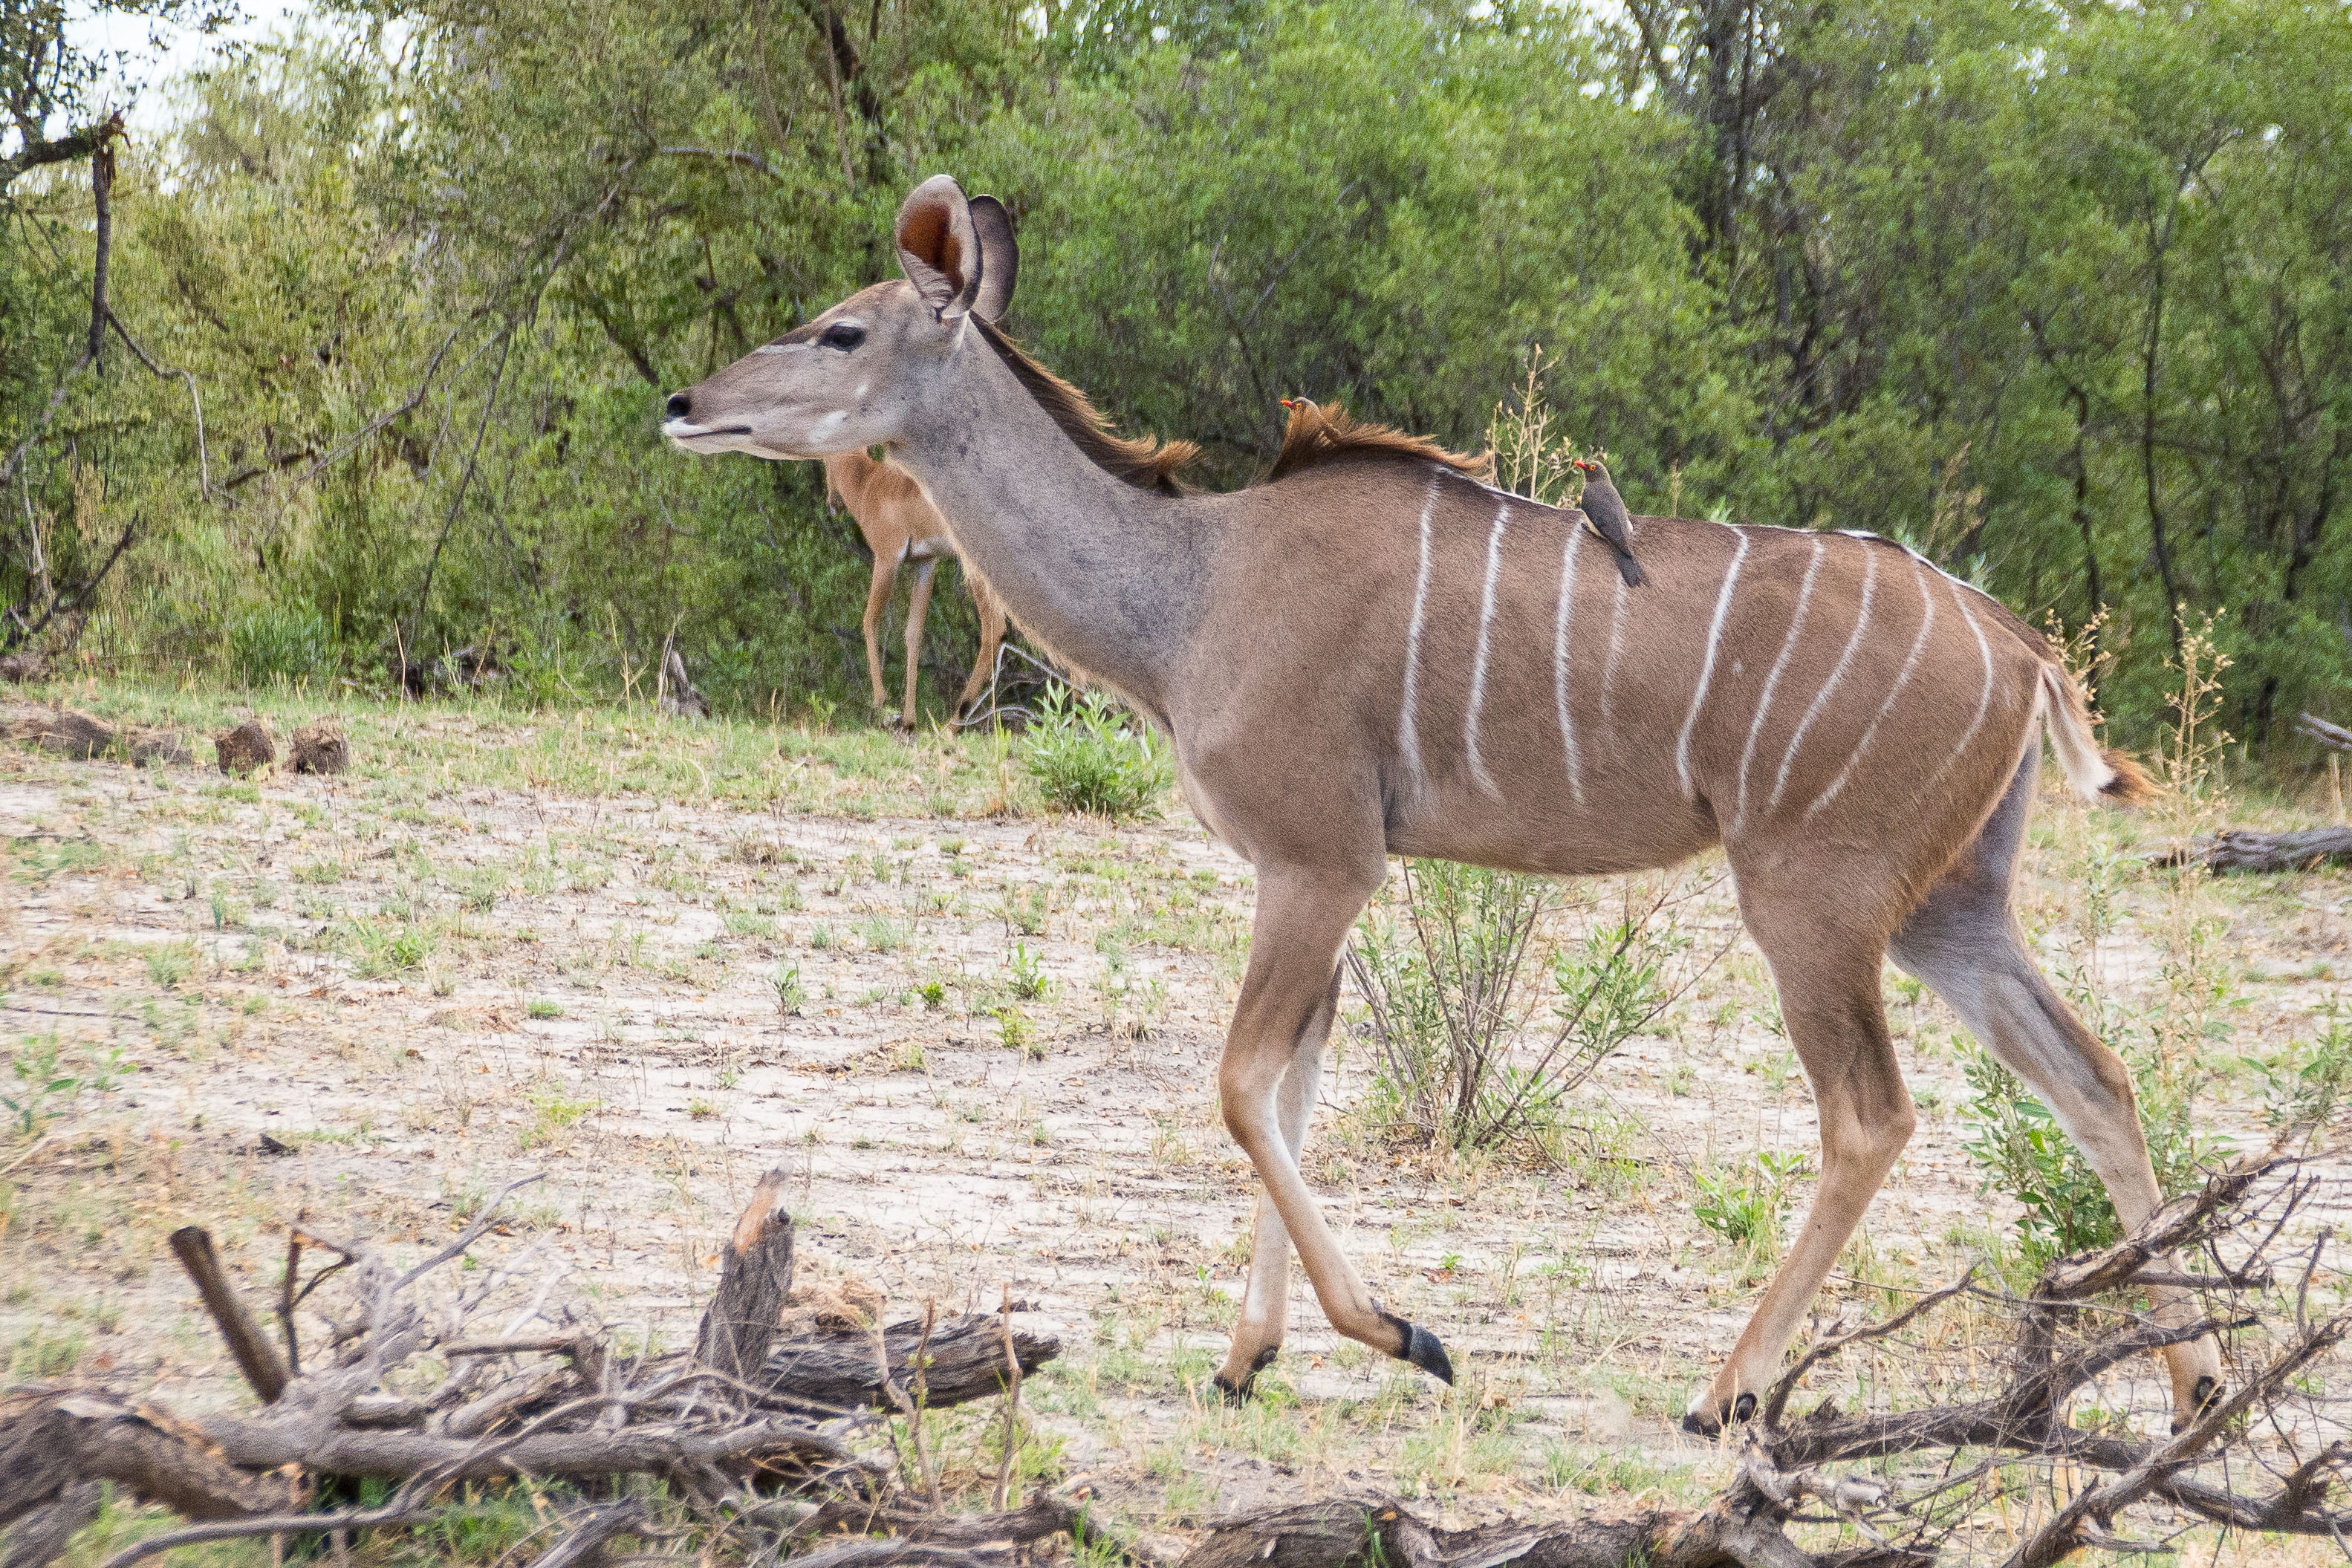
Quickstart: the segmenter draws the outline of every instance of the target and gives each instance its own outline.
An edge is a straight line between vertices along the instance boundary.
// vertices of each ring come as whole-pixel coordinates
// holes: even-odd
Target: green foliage
[[[86,1090],[102,1094],[112,1090],[132,1070],[117,1048],[87,1056],[77,1069],[65,1066],[63,1048],[55,1034],[45,1038],[24,1037],[9,1057],[10,1086],[0,1092],[0,1108],[7,1112],[7,1126],[18,1138],[30,1138],[72,1104],[77,1096]]]
[[[1542,957],[1549,922],[1562,904],[1559,889],[1547,879],[1440,861],[1405,861],[1402,920],[1367,912],[1346,955],[1380,1054],[1371,1092],[1370,1113],[1382,1125],[1427,1142],[1459,1147],[1491,1147],[1522,1140],[1550,1142],[1569,1097],[1622,1043],[1654,1019],[1688,982],[1666,971],[1686,946],[1665,897],[1627,902],[1618,920],[1595,920],[1580,939]],[[1537,977],[1549,971],[1553,1030],[1529,1030],[1542,996],[1528,979],[1531,956]]]
[[[296,683],[319,680],[334,674],[340,658],[331,628],[314,610],[270,604],[246,611],[229,622],[226,633],[230,664],[237,678],[247,685],[264,685],[279,677]]]
[[[1696,1173],[1697,1194],[1692,1211],[1707,1229],[1766,1260],[1779,1256],[1783,1221],[1789,1207],[1790,1184],[1808,1174],[1808,1162],[1802,1154],[1759,1151],[1746,1159]]]
[[[1024,943],[1015,943],[1007,961],[1009,984],[1013,996],[1024,1000],[1043,1000],[1051,990],[1051,981],[1042,971],[1038,955]]]
[[[2294,1040],[2274,1059],[2250,1062],[2267,1082],[2266,1113],[2273,1125],[2315,1130],[2325,1129],[2352,1103],[2352,1019],[2347,1019],[2338,1004],[2332,1000],[2320,1013],[2325,1026],[2313,1039]]]
[[[157,362],[187,369],[204,402],[202,449],[188,382],[140,370],[118,345],[58,402],[0,537],[0,604],[29,603],[39,577],[73,581],[138,522],[80,643],[117,665],[260,682],[378,677],[394,658],[495,647],[517,701],[644,699],[667,639],[723,709],[823,716],[862,693],[863,559],[810,465],[682,458],[655,433],[657,398],[892,270],[887,221],[911,179],[944,168],[1007,197],[1023,234],[1015,329],[1122,421],[1205,443],[1207,479],[1238,483],[1272,452],[1284,393],[1306,393],[1471,446],[1543,351],[1559,431],[1602,448],[1635,507],[1903,536],[2026,612],[2102,622],[2103,703],[2132,740],[2158,727],[2174,606],[2227,607],[2228,727],[2258,745],[2352,685],[2352,486],[2341,483],[2352,375],[2352,12],[2270,0],[2106,9],[1697,0],[1633,25],[1622,10],[1258,0],[1202,7],[883,0],[847,28],[812,6],[719,28],[682,0],[354,1],[185,85],[181,125],[126,148],[115,192],[114,308]],[[91,223],[86,172],[71,163],[19,173],[0,254],[0,424],[12,446],[43,417],[86,332]],[[966,668],[976,627],[965,595],[940,594],[921,656],[942,675]],[[84,78],[65,70],[56,108],[70,115]]]
[[[1145,814],[1170,782],[1172,771],[1166,753],[1147,727],[1129,726],[1124,713],[1108,697],[1093,691],[1073,696],[1066,686],[1047,693],[1022,745],[1023,763],[1047,802],[1061,810],[1117,818]]]
[[[1983,1190],[2006,1192],[2024,1207],[2016,1227],[2022,1259],[2033,1270],[2055,1258],[2110,1245],[2123,1237],[2120,1223],[2103,1183],[2042,1101],[1988,1052],[1972,1049],[1963,1071],[1975,1099],[1963,1119],[1969,1134],[1962,1146],[1986,1177]],[[2200,1136],[2191,1124],[2189,1096],[2175,1076],[2165,1072],[2153,1052],[2126,1051],[2124,1057],[2133,1074],[2141,1124],[2160,1193],[2175,1197],[2199,1181],[2202,1166],[2226,1148],[2226,1140]]]

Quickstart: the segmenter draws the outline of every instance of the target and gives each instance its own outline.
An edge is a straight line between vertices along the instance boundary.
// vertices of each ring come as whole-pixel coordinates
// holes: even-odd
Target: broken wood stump
[[[786,1206],[788,1178],[782,1167],[772,1169],[761,1177],[721,1253],[719,1283],[700,1324],[695,1353],[696,1361],[737,1380],[752,1381],[764,1364],[791,1287],[793,1263],[793,1224]]]

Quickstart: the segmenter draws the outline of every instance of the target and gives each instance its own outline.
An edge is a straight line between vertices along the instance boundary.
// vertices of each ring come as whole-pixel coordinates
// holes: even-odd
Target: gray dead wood
[[[732,1473],[795,1474],[818,1466],[853,1464],[856,1457],[843,1444],[794,1418],[738,1420],[722,1424],[652,1423],[609,1430],[546,1430],[484,1440],[467,1440],[410,1431],[348,1428],[322,1411],[292,1420],[208,1418],[201,1429],[234,1467],[259,1470],[297,1464],[321,1474],[403,1480],[430,1470],[450,1483],[509,1475],[519,1469],[545,1477],[578,1480],[628,1475],[667,1476],[709,1467]]]
[[[2149,856],[2150,864],[2168,866],[2199,862],[2216,874],[2233,873],[2277,873],[2315,869],[2323,865],[2352,863],[2352,828],[2325,828],[2274,833],[2248,829],[2224,829],[2210,838],[2193,839],[2186,850],[2165,850]]]
[[[245,775],[268,766],[276,759],[276,743],[266,723],[256,717],[214,737],[218,767],[223,773]]]
[[[0,1568],[42,1568],[63,1553],[74,1534],[99,1516],[104,1495],[102,1484],[92,1479],[67,1487],[52,1501],[27,1513],[7,1532],[5,1552],[0,1555]]]
[[[781,1166],[764,1174],[721,1252],[719,1283],[700,1324],[695,1353],[696,1362],[740,1381],[753,1382],[768,1356],[791,1286],[793,1266],[794,1229],[787,1207],[788,1177]]]
[[[642,1500],[631,1499],[596,1510],[536,1561],[534,1568],[597,1568],[605,1562],[605,1548],[619,1535],[634,1532],[650,1522],[650,1512]]]
[[[881,1379],[870,1330],[817,1330],[790,1338],[771,1351],[760,1385],[837,1408],[892,1406]],[[935,1323],[925,1356],[926,1404],[933,1409],[1001,1396],[1007,1381],[1002,1322],[996,1314],[967,1314]],[[919,1319],[896,1323],[884,1332],[893,1381],[908,1383],[925,1328]],[[1013,1335],[1014,1352],[1024,1376],[1060,1354],[1058,1338],[1015,1330]]]
[[[244,1474],[234,1462],[212,1452],[199,1432],[161,1413],[88,1391],[17,1395],[0,1401],[0,1526],[10,1525],[58,1501],[81,1485],[105,1480],[196,1521],[237,1519],[283,1511],[295,1498],[286,1479]]]
[[[217,1259],[209,1233],[201,1227],[189,1226],[173,1232],[168,1239],[173,1252],[197,1287],[203,1302],[250,1386],[266,1405],[281,1397],[290,1378],[287,1367],[236,1295]]]
[[[1786,1514],[1767,1497],[1743,1483],[1698,1511],[1652,1510],[1615,1518],[1590,1518],[1532,1525],[1514,1523],[1460,1531],[1435,1529],[1393,1499],[1364,1494],[1265,1511],[1217,1522],[1181,1562],[1181,1568],[1496,1568],[1517,1563],[1529,1568],[1622,1568],[1632,1562],[1660,1568],[1918,1568],[1933,1558],[1897,1548],[1866,1548],[1826,1553],[1804,1552],[1781,1532]]]
[[[193,759],[178,732],[133,726],[113,727],[79,711],[17,705],[0,716],[0,734],[33,744],[38,748],[72,760],[127,760],[138,766],[191,766]]]
[[[331,717],[318,719],[294,729],[290,740],[293,770],[299,774],[337,775],[345,771],[349,764],[348,742],[340,723]]]
[[[660,709],[673,716],[708,718],[711,711],[708,699],[695,688],[688,678],[682,658],[673,646],[666,653],[658,698]]]
[[[2306,712],[2300,714],[2296,728],[2300,733],[2328,747],[2341,750],[2352,750],[2352,729],[2347,729]]]

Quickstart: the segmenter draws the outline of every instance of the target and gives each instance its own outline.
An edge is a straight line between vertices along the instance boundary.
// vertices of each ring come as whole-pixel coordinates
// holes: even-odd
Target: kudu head
[[[972,331],[971,316],[993,323],[1012,297],[1019,263],[1011,221],[993,196],[967,198],[953,178],[938,174],[918,186],[898,210],[896,239],[904,278],[871,286],[771,343],[763,344],[699,383],[667,397],[663,432],[674,444],[697,455],[738,451],[777,460],[818,458],[895,442],[932,401],[960,346]]]

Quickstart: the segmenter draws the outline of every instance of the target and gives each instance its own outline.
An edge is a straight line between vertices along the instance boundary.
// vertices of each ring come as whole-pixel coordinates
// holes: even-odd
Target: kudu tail
[[[2042,665],[2041,709],[2050,740],[2070,785],[2085,799],[2128,806],[2143,803],[2154,794],[2153,781],[2142,768],[2120,752],[2100,748],[2088,706],[2081,688],[2063,665],[2050,659]]]

